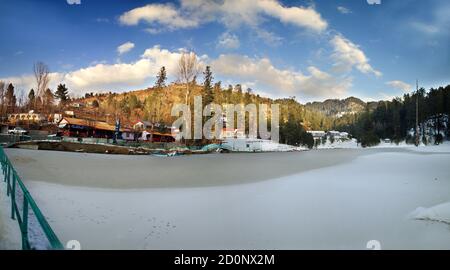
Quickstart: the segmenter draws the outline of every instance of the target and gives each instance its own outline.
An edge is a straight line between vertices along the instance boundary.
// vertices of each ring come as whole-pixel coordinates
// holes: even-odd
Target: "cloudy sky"
[[[0,80],[14,83],[17,90],[26,93],[33,87],[32,66],[37,61],[46,62],[52,73],[52,87],[61,82],[67,84],[72,94],[79,95],[93,91],[125,91],[145,88],[153,85],[157,71],[162,65],[167,67],[170,82],[176,80],[177,61],[183,50],[195,51],[203,65],[210,65],[216,81],[221,80],[223,85],[240,83],[263,95],[274,97],[296,96],[300,102],[355,96],[368,100],[387,99],[413,89],[417,77],[423,87],[450,84],[450,2],[446,0],[296,0],[292,1],[274,0],[182,0],[170,2],[163,1],[125,0],[2,0],[0,22]]]

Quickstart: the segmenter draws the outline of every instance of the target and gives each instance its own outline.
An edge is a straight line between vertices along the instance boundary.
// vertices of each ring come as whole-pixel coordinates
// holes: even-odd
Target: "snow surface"
[[[419,207],[414,211],[413,216],[415,219],[422,220],[426,220],[442,222],[449,224],[450,224],[450,202],[446,202],[448,203],[444,203],[428,208]]]
[[[10,218],[11,210],[11,204],[10,197],[7,197],[6,184],[3,180],[3,173],[0,169],[0,250],[7,249],[11,249],[16,250],[21,249],[21,236],[19,226],[17,220],[13,220]]]
[[[361,148],[360,144],[359,146],[358,144],[356,139],[339,140],[341,139],[335,140],[332,144],[331,142],[328,138],[325,143],[325,144],[320,143],[317,147],[316,149],[350,149]]]
[[[437,205],[450,200],[450,153],[416,152],[407,149],[395,152],[390,151],[361,155],[352,161],[343,164],[311,170],[275,179],[251,183],[222,186],[177,188],[113,189],[69,186],[28,180],[26,184],[55,231],[62,241],[79,240],[82,249],[366,249],[367,241],[379,240],[382,249],[450,249],[450,233],[448,223],[418,220],[416,216],[411,217],[411,213],[420,206]],[[426,220],[440,220],[448,204],[417,212]],[[105,171],[104,177],[116,181],[127,181]],[[342,150],[328,151],[331,156]],[[274,154],[267,152],[266,157],[270,160]],[[210,160],[221,156],[211,155]],[[89,158],[89,155],[83,155],[83,159]]]

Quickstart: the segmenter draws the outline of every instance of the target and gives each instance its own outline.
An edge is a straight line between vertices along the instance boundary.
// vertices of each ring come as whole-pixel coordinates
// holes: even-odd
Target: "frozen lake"
[[[419,207],[430,207],[450,201],[450,150],[436,151],[432,147],[415,151],[397,148],[381,149],[342,149],[289,153],[200,155],[165,158],[145,156],[120,156],[10,149],[5,150],[55,231],[62,241],[79,240],[83,249],[365,249],[368,240],[379,240],[382,249],[450,249],[450,228],[448,223],[413,219],[413,212]]]

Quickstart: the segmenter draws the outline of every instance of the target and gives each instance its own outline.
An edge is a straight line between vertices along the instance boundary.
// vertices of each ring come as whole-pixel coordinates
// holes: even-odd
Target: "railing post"
[[[27,250],[31,248],[30,247],[28,237],[28,201],[27,196],[28,195],[24,194],[23,203],[22,227],[21,225],[22,232],[22,248],[23,250]]]
[[[9,164],[7,164],[7,170],[6,174],[7,182],[7,196],[11,195],[10,194],[10,176],[11,166],[10,168]]]
[[[16,175],[17,174],[13,173],[12,182],[11,200],[11,217],[14,221],[15,217],[15,207],[16,203],[15,199],[16,179]]]

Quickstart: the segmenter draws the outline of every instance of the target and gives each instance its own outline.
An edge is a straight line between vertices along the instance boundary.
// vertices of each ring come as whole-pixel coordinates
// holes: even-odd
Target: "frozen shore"
[[[406,150],[393,148],[388,150],[382,149],[348,149],[318,150],[302,152],[274,153],[244,153],[199,155],[168,157],[113,155],[77,153],[53,151],[17,149],[4,149],[11,161],[24,179],[29,180],[76,186],[123,189],[175,187],[190,187],[221,186],[248,183],[268,180],[311,170],[333,166],[349,162],[360,156],[386,151],[395,152]]]
[[[431,213],[436,214],[434,206],[450,202],[450,152],[431,148],[418,151],[410,149],[380,149],[326,150],[294,153],[239,154],[165,158],[116,156],[7,149],[9,156],[53,228],[62,241],[79,240],[83,249],[365,249],[368,240],[379,240],[382,249],[450,249],[450,232],[448,223],[434,221],[429,217],[419,220],[413,215],[418,207],[433,209]],[[136,180],[139,175],[147,176]]]

